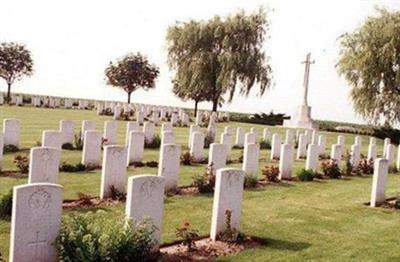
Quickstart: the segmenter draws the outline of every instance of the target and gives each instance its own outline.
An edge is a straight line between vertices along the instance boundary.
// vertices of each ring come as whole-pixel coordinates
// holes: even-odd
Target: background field
[[[242,217],[242,230],[245,234],[257,236],[266,240],[265,246],[255,250],[247,250],[237,255],[221,258],[220,261],[269,261],[333,260],[340,261],[358,260],[367,261],[386,261],[399,259],[400,255],[397,250],[399,246],[398,235],[400,234],[399,213],[391,211],[366,207],[362,204],[370,199],[371,177],[352,177],[347,179],[304,183],[298,182],[287,185],[269,186],[261,189],[245,190]],[[42,131],[48,129],[58,129],[59,120],[64,119],[74,120],[76,133],[80,130],[81,120],[96,120],[97,130],[102,131],[104,121],[112,118],[104,116],[97,116],[93,111],[35,108],[27,107],[13,107],[1,106],[0,111],[0,120],[13,117],[21,120],[21,154],[29,154],[29,148],[41,140]],[[165,202],[163,237],[164,243],[176,240],[175,228],[185,221],[189,221],[205,235],[209,233],[212,207],[212,195],[200,195],[196,196],[180,196],[168,197]],[[91,172],[75,173],[60,173],[60,182],[64,187],[64,199],[76,199],[78,191],[98,197],[100,187],[100,169]],[[192,176],[204,172],[206,165],[181,166],[179,181],[179,185],[191,185]],[[5,258],[8,254],[10,221],[0,219],[0,251]],[[26,183],[27,179],[19,178],[0,177],[0,195],[6,192],[16,185]],[[265,126],[235,122],[218,124],[218,137],[225,126],[249,128],[255,127],[260,138]],[[188,136],[189,128],[174,128],[178,143],[182,145],[182,152],[187,151]],[[397,174],[390,174],[388,182],[388,197],[397,195],[400,179]],[[111,219],[123,219],[124,205],[120,204],[115,206],[103,209],[109,214]],[[78,163],[81,159],[81,151],[64,151],[62,155],[63,162]],[[269,150],[261,150],[259,175],[261,178],[261,168],[266,165],[277,165],[276,161],[269,160]],[[127,171],[129,175],[144,174],[157,174],[157,168],[131,168]],[[320,132],[327,136],[326,151],[329,155],[331,145],[336,142],[338,133]],[[158,161],[159,153],[158,149],[145,149],[144,161],[154,160]],[[15,154],[5,154],[3,170],[11,170],[16,169],[12,161]],[[118,121],[118,143],[123,144],[125,140],[125,121]],[[354,141],[354,134],[345,134],[347,150]],[[368,137],[363,135],[362,154],[367,155]],[[234,161],[240,156],[242,150],[233,149],[231,157]],[[278,127],[269,127],[271,132],[285,133],[285,129]],[[306,161],[295,161],[295,171],[303,167]],[[382,141],[378,140],[378,153],[382,153]],[[156,133],[160,133],[160,124],[156,129]],[[229,165],[240,167],[240,163]],[[89,211],[82,208],[79,212]],[[73,211],[64,211],[65,215]],[[205,156],[209,153],[205,149]]]

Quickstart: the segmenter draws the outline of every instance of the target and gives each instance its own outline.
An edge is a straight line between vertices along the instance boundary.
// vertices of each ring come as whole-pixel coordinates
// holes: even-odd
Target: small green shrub
[[[258,183],[258,180],[256,176],[248,174],[246,174],[244,180],[244,188],[256,188]]]
[[[211,166],[207,168],[206,172],[200,175],[197,175],[193,176],[193,181],[192,185],[198,189],[199,193],[211,193],[214,191],[215,183],[215,177],[212,173],[212,169]]]
[[[20,155],[16,155],[14,158],[14,163],[20,172],[20,173],[25,174],[27,174],[29,170],[29,160],[27,156]]]
[[[12,207],[13,191],[11,190],[7,193],[2,195],[0,199],[0,217],[2,218],[6,218],[11,217],[12,211]]]
[[[227,209],[226,211],[225,209],[225,230],[218,235],[218,239],[224,242],[233,243],[239,243],[244,239],[244,235],[240,233],[237,229],[232,227],[231,224],[231,222],[232,210]]]
[[[130,220],[126,223],[112,218],[107,218],[104,211],[98,211],[94,216],[90,211],[86,214],[75,214],[63,217],[63,219],[59,235],[57,239],[56,244],[60,261],[96,261],[101,262],[106,261],[115,262],[120,261],[124,262],[133,261],[144,261],[148,260],[152,249],[156,243],[152,236],[156,229],[153,224],[146,220],[140,224]]]
[[[328,160],[321,163],[321,168],[324,175],[330,178],[337,179],[341,178],[342,174],[342,173],[338,165],[336,160],[332,159],[333,160]]]
[[[180,157],[180,161],[182,165],[184,165],[188,166],[192,165],[193,159],[190,153],[191,152],[184,152],[186,153],[182,153]]]
[[[138,167],[142,167],[145,166],[145,163],[144,163],[140,161],[135,161],[137,162],[133,162],[129,164],[136,168]]]
[[[205,148],[209,148],[212,143],[214,143],[214,141],[215,139],[211,136],[208,134],[205,136],[204,147]]]
[[[393,174],[397,173],[398,171],[396,164],[391,164],[388,169],[388,173]]]
[[[64,160],[60,166],[59,171],[62,172],[79,172],[86,171],[87,169],[85,165],[81,163],[78,163],[74,165],[72,164],[68,164]]]
[[[19,148],[17,146],[13,145],[5,145],[3,148],[3,153],[9,153],[18,152],[19,150]]]
[[[158,167],[158,162],[156,161],[149,161],[145,162],[145,164],[147,167],[156,168]]]
[[[83,148],[83,144],[82,133],[80,132],[74,135],[74,146],[76,150],[82,150]]]
[[[270,182],[278,183],[280,181],[279,178],[279,169],[278,167],[270,166],[265,166],[263,170],[262,171],[263,176],[265,176],[265,179]]]
[[[304,169],[299,170],[297,173],[297,177],[298,177],[300,181],[313,181],[313,180],[315,176],[313,171],[311,170],[307,170],[303,168]]]
[[[368,159],[364,159],[360,160],[358,168],[359,169],[361,173],[366,174],[368,175],[373,174],[374,164],[372,159],[366,160]]]
[[[261,140],[260,145],[260,149],[271,149],[271,146],[270,141],[266,140],[262,139],[264,140]]]
[[[184,222],[180,227],[176,228],[175,235],[183,240],[182,244],[187,247],[188,251],[191,251],[195,249],[196,248],[195,244],[195,240],[199,237],[199,233],[198,230],[192,228],[190,222]]]
[[[396,209],[400,209],[400,198],[398,197],[397,197],[394,202],[393,208],[394,207]]]
[[[62,149],[67,150],[74,150],[74,147],[72,143],[65,143],[62,145]]]
[[[353,170],[353,166],[351,162],[351,157],[348,151],[347,150],[345,157],[344,155],[345,164],[343,173],[348,176],[350,176],[352,174]]]
[[[158,135],[154,135],[152,140],[150,141],[145,140],[145,148],[159,148],[161,144],[161,139],[159,135],[157,134]]]
[[[126,193],[120,191],[112,185],[110,187],[111,199],[119,201],[125,201],[126,199]]]

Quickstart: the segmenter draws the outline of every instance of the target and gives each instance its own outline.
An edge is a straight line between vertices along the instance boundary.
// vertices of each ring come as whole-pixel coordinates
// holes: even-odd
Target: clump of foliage
[[[145,148],[159,148],[161,144],[161,139],[159,135],[157,134],[153,136],[153,137],[150,141],[146,140],[145,141]]]
[[[260,149],[271,149],[271,144],[269,140],[266,140],[264,139],[260,141]]]
[[[27,156],[21,155],[16,155],[14,158],[14,163],[20,172],[20,173],[25,174],[27,174],[29,170],[29,160]]]
[[[313,181],[315,176],[313,171],[311,170],[307,170],[303,168],[304,169],[299,170],[297,173],[297,177],[298,177],[300,181]]]
[[[192,165],[193,159],[190,153],[191,152],[184,152],[186,153],[182,153],[180,157],[180,161],[182,165],[184,165],[188,166]]]
[[[352,173],[354,168],[352,163],[351,162],[351,156],[348,151],[347,151],[344,157],[345,164],[344,169],[344,174],[348,176],[350,176]]]
[[[263,176],[265,176],[265,179],[270,182],[278,183],[280,181],[279,178],[279,168],[274,166],[265,166],[262,171]]]
[[[86,166],[80,162],[74,165],[75,164],[69,164],[65,162],[67,161],[63,161],[60,166],[59,169],[60,172],[81,172],[86,170]]]
[[[200,175],[195,175],[193,178],[193,183],[192,185],[197,188],[200,193],[211,193],[214,191],[215,183],[215,177],[212,172],[212,165],[208,167],[207,166],[206,172]]]
[[[192,251],[192,250],[196,249],[195,242],[195,240],[199,237],[199,233],[198,230],[192,228],[192,226],[190,222],[184,222],[180,227],[176,228],[176,229],[175,233],[177,237],[182,238],[183,242],[181,243],[185,246],[186,246],[188,251]]]
[[[24,76],[31,76],[33,72],[33,60],[31,56],[31,52],[23,45],[18,43],[12,42],[5,42],[0,44],[0,78],[2,78],[6,81],[7,85],[7,92],[6,101],[9,103],[11,100],[11,87],[14,82],[20,80]]]
[[[145,164],[147,167],[156,168],[158,167],[158,162],[156,161],[149,161],[145,162]]]
[[[341,50],[337,67],[339,74],[343,75],[352,88],[350,94],[354,107],[355,111],[365,119],[375,124],[379,124],[383,121],[384,126],[390,126],[391,124],[398,123],[400,118],[399,103],[400,95],[398,88],[400,84],[399,69],[400,63],[398,58],[400,55],[400,49],[398,48],[400,41],[400,11],[391,11],[382,8],[377,10],[377,15],[368,17],[362,25],[353,32],[343,34],[340,39]]]
[[[6,218],[11,217],[12,211],[12,207],[13,191],[11,190],[9,190],[9,192],[5,194],[2,195],[0,199],[0,217],[2,218]]]
[[[62,145],[62,149],[67,150],[74,150],[74,147],[72,143],[65,143],[63,144]]]
[[[363,159],[361,160],[360,160],[358,168],[363,174],[368,174],[366,175],[373,174],[374,166],[373,160],[371,159]]]
[[[76,150],[82,150],[83,148],[83,142],[82,133],[80,132],[74,135],[74,146]]]
[[[233,210],[228,209],[226,210],[225,211],[225,229],[218,235],[218,239],[225,242],[232,243],[239,243],[244,239],[244,235],[239,232],[236,228],[232,227],[231,223],[232,211]]]
[[[75,213],[69,216],[63,217],[61,228],[56,244],[60,261],[97,261],[101,262],[106,261],[116,262],[123,261],[144,261],[148,260],[152,249],[156,243],[152,236],[156,229],[153,224],[146,220],[140,224],[128,219],[127,223],[117,220],[108,218],[104,211],[99,211],[94,215],[90,212],[83,214],[79,214]]]
[[[391,164],[388,169],[388,173],[389,173],[393,174],[398,172],[397,166],[395,164]]]
[[[321,164],[321,168],[324,176],[326,176],[330,178],[337,179],[341,178],[342,174],[342,173],[336,160],[332,159],[331,160],[323,161]]]
[[[105,75],[107,80],[107,84],[124,90],[127,94],[127,103],[130,103],[131,93],[141,88],[147,91],[147,90],[155,88],[155,81],[159,74],[159,68],[148,61],[147,57],[138,52],[139,53],[134,54],[130,53],[115,62],[110,62],[108,66],[105,70]]]
[[[214,143],[214,139],[215,140],[211,135],[207,133],[205,137],[204,144],[204,148],[209,148],[212,143]]]
[[[142,167],[145,166],[145,163],[144,163],[140,161],[136,161],[129,164],[136,168],[138,167]]]
[[[243,163],[244,156],[244,152],[242,149],[238,158],[238,162],[241,163]]]
[[[3,148],[3,153],[11,153],[18,152],[19,150],[19,148],[17,146],[9,144],[10,145],[5,145]]]
[[[116,187],[115,189],[114,185],[111,185],[110,187],[110,191],[111,199],[119,201],[125,201],[126,199],[126,193],[119,191]]]
[[[256,176],[255,175],[247,174],[246,173],[244,180],[244,188],[256,188],[258,183],[258,180]]]

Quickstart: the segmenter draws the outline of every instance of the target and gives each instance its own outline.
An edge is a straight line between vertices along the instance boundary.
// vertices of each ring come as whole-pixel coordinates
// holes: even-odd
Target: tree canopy
[[[140,53],[134,54],[129,54],[123,57],[115,62],[111,62],[105,70],[105,74],[107,79],[107,84],[116,87],[120,88],[125,91],[128,95],[128,103],[130,103],[131,93],[140,88],[146,90],[150,89],[155,88],[155,81],[159,74],[159,70],[158,67],[150,63],[146,57]]]
[[[341,50],[337,67],[339,74],[343,76],[351,86],[351,91],[350,95],[356,112],[371,123],[377,125],[382,123],[387,126],[392,125],[399,122],[400,116],[400,12],[396,11],[392,12],[385,9],[377,9],[377,15],[367,18],[363,25],[353,32],[344,34],[340,38]]]
[[[30,52],[25,46],[25,45],[13,42],[5,42],[0,44],[0,77],[6,81],[8,87],[7,92],[7,101],[10,101],[11,89],[12,84],[16,81],[20,80],[24,76],[31,76],[33,72],[33,60]]]
[[[179,22],[169,28],[167,33],[168,61],[170,68],[175,71],[175,77],[173,81],[180,86],[190,90],[202,90],[203,98],[213,103],[213,111],[216,111],[222,96],[228,93],[229,97],[228,101],[231,101],[238,86],[240,95],[248,95],[253,86],[257,84],[261,95],[271,86],[271,69],[268,63],[268,58],[262,49],[268,27],[266,13],[261,9],[257,12],[247,16],[243,11],[225,18],[217,16],[207,21],[199,21]]]

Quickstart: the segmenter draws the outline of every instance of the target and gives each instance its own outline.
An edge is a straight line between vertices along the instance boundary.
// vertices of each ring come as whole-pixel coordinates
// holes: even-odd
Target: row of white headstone
[[[58,165],[60,150],[48,147],[31,149],[31,161],[28,184],[14,187],[10,241],[10,261],[57,261],[57,252],[54,244],[59,233],[62,213],[62,199],[63,187],[57,184]],[[157,244],[161,239],[164,202],[164,194],[168,185],[167,177],[163,176],[168,172],[174,172],[170,169],[163,169],[158,176],[150,175],[141,175],[130,177],[127,184],[127,199],[125,212],[126,218],[138,223],[150,218],[156,229],[153,236]],[[215,241],[220,233],[226,229],[225,218],[225,213],[228,209],[231,214],[231,227],[239,230],[240,224],[241,207],[244,177],[244,171],[232,168],[223,168],[217,170],[210,234],[210,238]],[[124,163],[126,152],[125,146],[105,146],[105,153],[104,153],[100,196],[104,197],[110,194],[110,184],[125,193],[126,171]],[[163,146],[168,156],[171,143]],[[163,166],[168,167],[169,162],[165,161]]]

